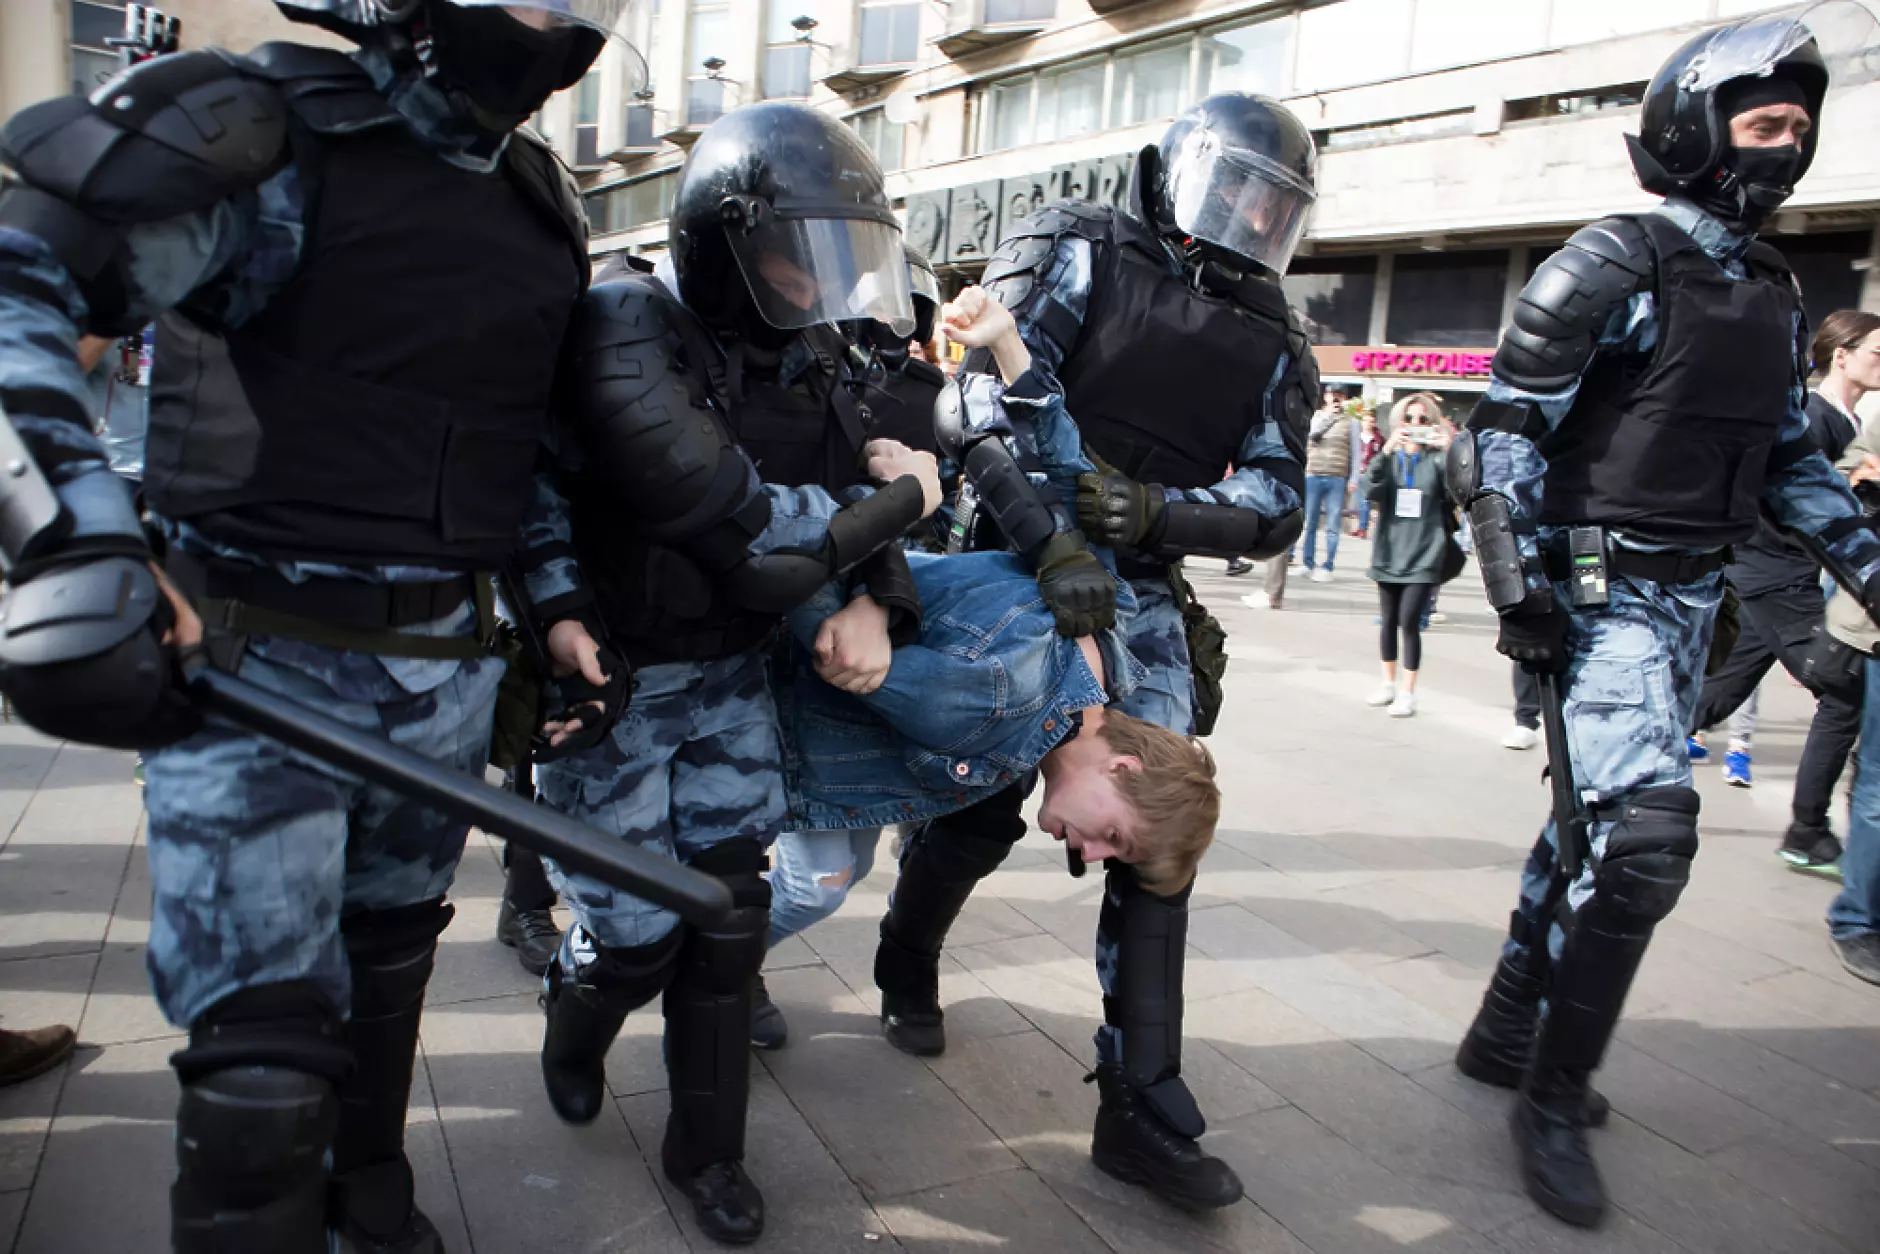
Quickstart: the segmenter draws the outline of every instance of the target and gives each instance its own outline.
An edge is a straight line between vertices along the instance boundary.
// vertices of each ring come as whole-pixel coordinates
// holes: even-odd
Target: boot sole
[[[885,1020],[882,1024],[882,1033],[887,1042],[899,1051],[912,1056],[925,1058],[938,1057],[945,1053],[945,1041],[941,1040],[932,1045],[906,1041]]]
[[[1189,1213],[1201,1214],[1235,1205],[1244,1198],[1244,1189],[1237,1189],[1232,1198],[1194,1198],[1166,1191],[1157,1187],[1151,1175],[1126,1157],[1099,1154],[1093,1151],[1092,1162],[1101,1171],[1119,1181],[1143,1188],[1157,1198],[1174,1207]]]

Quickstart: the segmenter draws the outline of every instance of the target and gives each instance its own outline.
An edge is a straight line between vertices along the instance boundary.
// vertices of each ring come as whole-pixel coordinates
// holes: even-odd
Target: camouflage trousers
[[[275,741],[214,722],[193,736],[147,757],[145,794],[153,908],[147,963],[157,1000],[170,1021],[185,1027],[217,1002],[244,988],[295,980],[311,981],[343,1012],[351,1003],[350,969],[339,931],[342,914],[411,905],[445,895],[463,850],[469,825],[308,758]],[[487,755],[501,661],[424,662],[402,667],[364,655],[275,640],[249,650],[238,669],[241,678],[461,771],[480,774]]]
[[[1194,729],[1194,691],[1189,652],[1180,609],[1170,585],[1165,580],[1131,580],[1140,608],[1130,621],[1126,639],[1127,648],[1149,670],[1149,678],[1115,707],[1126,715],[1188,734]],[[1100,917],[1095,943],[1095,967],[1105,999],[1116,998],[1119,937],[1106,928],[1107,913]],[[1105,1022],[1094,1035],[1097,1058],[1100,1063],[1120,1063],[1122,1059],[1121,1030]]]
[[[743,837],[770,845],[782,824],[785,811],[776,709],[767,682],[766,653],[761,649],[709,662],[659,664],[639,670],[630,704],[606,740],[584,752],[536,768],[538,798],[564,813],[625,841],[685,862],[721,842]],[[576,919],[563,941],[563,967],[574,974],[595,945],[610,948],[638,947],[656,942],[679,926],[677,914],[545,860],[550,877]]]
[[[1609,606],[1573,609],[1568,639],[1571,664],[1560,680],[1575,786],[1592,807],[1602,806],[1649,787],[1690,785],[1692,776],[1685,745],[1700,694],[1716,609],[1723,593],[1721,572],[1688,583],[1672,585],[1617,576],[1611,578]],[[1558,863],[1556,827],[1550,817],[1524,868],[1517,910],[1527,923],[1526,935],[1546,934],[1551,955],[1559,957],[1565,933],[1547,906]],[[1595,821],[1590,832],[1590,857],[1565,895],[1568,908],[1576,911],[1592,897],[1594,876],[1613,822]],[[1525,961],[1524,945],[1510,937],[1503,953],[1512,960]],[[1568,585],[1558,584],[1557,593],[1565,603]]]

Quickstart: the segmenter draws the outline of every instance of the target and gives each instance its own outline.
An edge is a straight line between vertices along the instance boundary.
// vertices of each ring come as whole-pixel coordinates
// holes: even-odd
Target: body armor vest
[[[1249,432],[1264,425],[1263,400],[1289,342],[1285,298],[1278,285],[1257,280],[1241,282],[1233,298],[1196,290],[1169,269],[1162,246],[1147,229],[1121,213],[1106,214],[1107,236],[1096,241],[1096,270],[1082,330],[1059,372],[1068,408],[1086,444],[1117,470],[1137,479],[1182,489],[1210,487],[1226,476]]]
[[[189,522],[211,540],[272,559],[489,570],[516,548],[541,444],[549,434],[550,395],[564,331],[586,279],[585,230],[578,203],[561,195],[552,156],[521,136],[512,137],[499,170],[483,175],[449,163],[421,144],[359,74],[343,108],[372,118],[362,129],[320,133],[336,105],[333,93],[290,99],[296,164],[303,186],[305,236],[296,272],[255,317],[232,329],[199,307],[174,310],[158,321],[147,446],[147,492],[158,513]]]
[[[1599,524],[1651,542],[1708,550],[1746,540],[1756,529],[1765,470],[1796,384],[1798,298],[1787,264],[1773,247],[1757,241],[1743,256],[1749,279],[1732,279],[1689,235],[1657,213],[1637,215],[1655,255],[1654,291],[1659,341],[1647,362],[1627,362],[1620,354],[1602,354],[1586,373],[1572,410],[1540,447],[1548,461],[1541,522],[1554,525]]]

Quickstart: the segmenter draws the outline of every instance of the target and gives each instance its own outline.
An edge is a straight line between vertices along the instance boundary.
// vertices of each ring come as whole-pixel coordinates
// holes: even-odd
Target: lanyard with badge
[[[1401,482],[1394,493],[1394,517],[1407,520],[1421,519],[1423,507],[1423,493],[1421,489],[1405,486]],[[1409,454],[1399,451],[1397,455],[1400,481],[1414,481],[1414,475],[1420,454]]]

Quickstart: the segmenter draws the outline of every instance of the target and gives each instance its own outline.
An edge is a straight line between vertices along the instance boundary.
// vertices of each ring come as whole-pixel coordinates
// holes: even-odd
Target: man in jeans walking
[[[1330,582],[1341,529],[1347,481],[1351,477],[1354,422],[1335,393],[1327,392],[1328,403],[1310,422],[1307,456],[1303,560],[1313,582]],[[1315,564],[1315,544],[1321,509],[1324,513],[1325,558],[1322,569]]]

